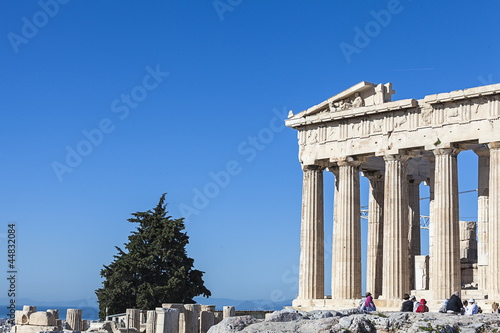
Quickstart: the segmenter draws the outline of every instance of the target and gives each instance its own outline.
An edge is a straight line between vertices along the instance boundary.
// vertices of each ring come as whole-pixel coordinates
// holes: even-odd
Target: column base
[[[334,300],[329,297],[331,296],[327,296],[322,299],[294,299],[292,302],[292,308],[301,311],[309,312],[315,310],[341,310],[350,309],[358,307],[360,299]]]
[[[359,305],[360,299],[332,299],[329,295],[322,299],[293,299],[291,308],[300,311],[308,312],[316,310],[337,310],[335,311],[357,308]],[[461,289],[461,299],[466,300],[471,298],[475,299],[477,304],[481,307],[484,313],[491,313],[491,303],[500,297],[493,299],[489,297],[483,291],[475,289]],[[410,295],[415,295],[418,301],[423,298],[427,300],[427,305],[431,312],[436,312],[440,309],[442,300],[434,300],[432,296],[432,291],[426,290],[412,290]],[[374,303],[378,311],[400,311],[403,301],[402,299],[374,299]]]
[[[344,310],[351,309],[359,307],[359,303],[361,299],[337,299],[325,298],[323,299],[297,299],[293,300],[292,304],[292,308],[296,310],[303,311],[307,312],[317,310]],[[398,299],[394,300],[377,299],[373,300],[378,311],[399,311],[401,307],[402,301]]]

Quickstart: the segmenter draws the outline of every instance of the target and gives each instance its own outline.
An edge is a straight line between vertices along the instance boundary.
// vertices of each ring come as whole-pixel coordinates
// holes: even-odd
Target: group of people
[[[429,312],[429,308],[426,305],[426,300],[422,298],[419,303],[416,298],[416,297],[412,295],[411,298],[409,294],[405,294],[403,298],[404,300],[402,304],[401,311],[404,312],[413,312],[420,313]]]
[[[470,315],[477,314],[482,312],[476,303],[475,299],[464,300],[463,303],[457,290],[450,298],[449,300],[444,300],[439,311],[443,313],[449,313],[465,315]]]
[[[475,300],[471,298],[472,299],[462,301],[460,298],[460,294],[457,290],[449,299],[442,302],[439,312],[466,315],[472,315],[482,313],[481,308],[477,305]],[[429,312],[429,308],[427,306],[427,301],[423,298],[419,301],[417,301],[416,297],[404,293],[402,306],[400,312],[411,312],[420,313]],[[365,299],[360,300],[359,308],[360,310],[369,311],[376,311],[376,307],[373,301],[373,298],[370,292],[366,292]],[[499,304],[493,302],[492,307],[494,313],[500,313]]]

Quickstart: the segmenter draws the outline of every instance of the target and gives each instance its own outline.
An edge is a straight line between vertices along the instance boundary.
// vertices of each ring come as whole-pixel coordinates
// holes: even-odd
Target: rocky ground
[[[227,318],[218,324],[210,328],[209,333],[258,332],[274,333],[311,332],[423,332],[459,332],[463,333],[470,332],[500,332],[500,314],[481,314],[469,316],[459,316],[450,314],[434,313],[427,313],[423,314],[400,312],[366,312],[355,309],[339,311],[322,311],[302,312],[290,309],[286,309],[271,314],[264,320],[258,320],[250,316],[235,317]]]

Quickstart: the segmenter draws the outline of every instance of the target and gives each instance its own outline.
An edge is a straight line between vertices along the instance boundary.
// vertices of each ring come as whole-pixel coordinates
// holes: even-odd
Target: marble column
[[[421,255],[420,238],[420,197],[419,186],[422,181],[415,179],[408,179],[408,193],[409,231],[408,235],[409,245],[409,290],[415,290],[415,256]]]
[[[233,306],[224,306],[223,309],[223,318],[225,319],[230,317],[234,317],[235,315],[235,307]]]
[[[488,298],[491,299],[496,300],[500,298],[500,219],[500,142],[489,143],[490,153],[489,193],[489,204],[488,208],[489,212],[488,227],[489,238],[488,269],[489,273],[488,286]]]
[[[81,330],[82,310],[80,309],[67,309],[66,320],[66,328],[69,330],[75,330],[79,331]]]
[[[457,162],[458,150],[449,148],[450,149],[437,149],[433,151],[435,156],[435,172],[434,207],[433,212],[434,236],[433,264],[433,289],[434,299],[439,300],[446,299],[450,297],[454,291],[460,291],[461,285],[460,249],[459,228],[458,203],[458,185]]]
[[[128,327],[133,328],[135,328],[139,333],[140,329],[140,309],[126,309],[126,315],[129,321],[128,323]]]
[[[156,318],[157,320],[156,311],[154,310],[149,310],[147,311],[146,326],[146,333],[156,333]]]
[[[488,216],[489,194],[489,180],[490,164],[489,149],[484,147],[473,151],[478,155],[478,214],[477,223],[478,253],[477,251],[478,259],[477,263],[478,265],[478,289],[484,292],[488,289],[487,283],[488,253],[489,242],[488,241]]]
[[[303,166],[302,220],[301,221],[301,249],[300,260],[299,283],[299,299],[324,299],[324,224],[323,201],[323,168],[316,165]]]
[[[180,314],[179,309],[175,308],[156,308],[156,322],[155,333],[175,333],[184,332],[184,330],[180,329],[180,324],[179,320]],[[197,330],[194,330],[193,333],[197,333]]]
[[[383,280],[382,297],[385,299],[400,299],[404,293],[409,293],[409,281],[408,274],[409,270],[408,251],[408,218],[407,157],[399,155],[384,155],[385,165],[384,217],[383,264]]]
[[[214,312],[210,311],[203,311],[203,309],[200,313],[200,319],[199,317],[200,327],[200,333],[207,333],[212,326],[214,325],[215,321]]]
[[[378,298],[382,293],[382,277],[383,273],[382,269],[383,255],[383,243],[384,197],[384,176],[377,171],[369,171],[362,174],[369,179],[369,184],[368,232],[367,239],[367,264],[366,287],[366,291],[371,292],[374,298]]]
[[[184,331],[180,333],[198,333],[199,331],[199,321],[198,323],[201,306],[198,304],[184,304]]]
[[[336,218],[336,230],[335,249],[331,256],[336,258],[332,261],[335,266],[332,270],[336,273],[332,280],[332,299],[351,299],[360,298],[361,294],[361,240],[360,207],[359,167],[360,162],[356,161],[342,161],[338,163],[339,171],[338,198]]]

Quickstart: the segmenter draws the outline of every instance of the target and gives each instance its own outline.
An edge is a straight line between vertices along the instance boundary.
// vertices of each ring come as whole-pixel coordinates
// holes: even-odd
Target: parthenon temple
[[[360,174],[369,180],[369,192],[366,288],[380,304],[389,307],[399,305],[403,294],[418,293],[434,300],[442,301],[463,287],[465,283],[472,282],[476,290],[483,298],[500,300],[500,84],[489,85],[426,96],[422,99],[408,99],[392,101],[393,89],[391,83],[375,84],[363,81],[317,105],[294,115],[291,110],[285,125],[298,130],[299,158],[303,172],[299,293],[293,304],[294,308],[318,308],[351,303],[362,296],[360,201]],[[463,226],[459,223],[457,155],[464,150],[473,150],[478,156],[478,205],[477,232],[475,223]],[[324,208],[323,175],[326,171],[334,174],[333,221],[325,221],[333,224],[331,296],[325,295],[324,260]],[[421,256],[419,187],[422,182],[429,186],[430,199],[429,256]],[[461,249],[461,230],[470,231],[471,249]]]

